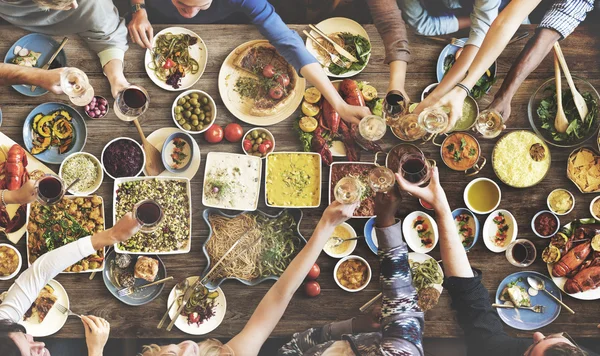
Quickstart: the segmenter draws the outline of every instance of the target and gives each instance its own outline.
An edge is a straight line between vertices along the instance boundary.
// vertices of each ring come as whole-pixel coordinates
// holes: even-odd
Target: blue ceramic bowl
[[[163,164],[168,171],[172,173],[179,173],[183,172],[188,169],[192,161],[194,152],[193,138],[188,134],[184,132],[180,131],[181,132],[176,132],[167,137],[163,145],[161,155]],[[171,141],[177,138],[184,140],[187,144],[189,148],[189,155],[188,162],[183,167],[176,169],[172,168],[168,163],[167,159],[170,154],[167,149],[167,147]]]
[[[87,137],[87,128],[84,120],[77,110],[65,104],[54,102],[50,102],[39,105],[31,111],[25,120],[23,127],[23,139],[26,149],[31,152],[34,138],[32,130],[32,121],[36,114],[41,113],[45,115],[49,114],[58,110],[66,110],[72,118],[71,122],[74,132],[73,142],[69,150],[61,154],[58,150],[58,147],[51,147],[40,153],[33,156],[43,162],[51,164],[61,164],[66,157],[73,153],[82,151],[85,146]]]
[[[233,215],[229,215],[222,212],[221,210],[213,208],[208,208],[203,211],[203,217],[209,229],[209,234],[202,248],[205,256],[207,260],[207,264],[202,274],[202,278],[210,271],[211,265],[211,260],[207,250],[207,245],[213,234],[213,231],[208,218],[210,214],[218,214],[228,218],[232,218],[245,213],[258,214],[268,218],[276,218],[286,211],[288,211],[296,223],[296,234],[301,240],[303,245],[306,245],[306,240],[300,232],[300,225],[303,215],[302,210],[295,208],[282,209],[277,215],[270,215],[259,210],[253,211],[248,211]],[[252,280],[246,280],[238,278],[222,278],[205,283],[205,286],[211,290],[215,289],[227,279],[236,280],[246,285],[253,286],[267,280],[278,280],[280,276],[272,276],[262,277]]]
[[[475,223],[475,235],[473,241],[469,246],[465,246],[465,250],[468,251],[475,245],[479,237],[481,229],[480,228],[480,224],[474,213],[470,210],[466,208],[459,208],[452,211],[452,215],[453,219],[462,214],[465,214],[470,215]]]
[[[4,63],[12,63],[12,60],[18,56],[13,53],[16,46],[19,46],[35,52],[40,52],[41,54],[37,61],[37,67],[40,68],[44,66],[58,48],[60,44],[51,37],[37,33],[31,33],[21,38],[14,43],[8,51],[4,59]],[[48,92],[45,88],[37,87],[32,93],[31,89],[31,85],[27,85],[19,84],[12,87],[18,92],[26,96],[35,97],[46,94]],[[62,68],[67,66],[67,59],[63,48],[58,54],[54,61],[60,63]]]
[[[372,217],[367,220],[367,221],[364,227],[364,232],[365,240],[369,248],[373,253],[377,255],[378,251],[378,248],[374,240],[372,233],[375,222],[376,217]]]

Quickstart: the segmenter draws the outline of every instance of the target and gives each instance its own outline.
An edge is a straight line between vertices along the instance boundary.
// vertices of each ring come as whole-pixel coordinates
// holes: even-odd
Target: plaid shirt
[[[552,6],[546,13],[539,26],[540,27],[553,29],[560,33],[563,39],[572,33],[579,24],[585,20],[587,13],[594,9],[594,0],[561,0],[555,2]]]

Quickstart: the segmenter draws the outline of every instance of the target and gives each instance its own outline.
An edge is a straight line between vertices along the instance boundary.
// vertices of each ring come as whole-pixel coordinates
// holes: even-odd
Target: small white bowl
[[[491,252],[498,253],[505,251],[512,242],[516,239],[518,232],[518,225],[515,218],[509,211],[502,209],[498,209],[490,214],[487,218],[484,224],[483,229],[482,237],[486,246]],[[507,238],[503,246],[499,246],[493,243],[492,239],[495,235],[497,231],[497,226],[493,220],[500,214],[498,213],[503,213],[506,221],[509,226],[507,233]]]
[[[86,152],[77,152],[69,155],[61,164],[59,170],[59,177],[64,180],[63,175],[63,168],[70,159],[79,155],[87,157],[91,159],[96,167],[97,173],[97,178],[93,186],[87,190],[83,191],[77,191],[73,189],[67,191],[73,195],[80,196],[92,195],[100,186],[103,180],[103,176],[104,172],[102,163],[94,156]]]
[[[353,240],[348,242],[350,244],[348,248],[342,253],[336,254],[328,250],[326,244],[323,250],[324,252],[331,257],[336,258],[342,258],[347,256],[351,254],[355,249],[357,245],[357,240]],[[339,226],[347,230],[350,234],[351,238],[353,238],[357,237],[356,231],[352,228],[352,226],[347,223],[343,223]]]
[[[574,208],[575,204],[575,198],[573,194],[569,191],[566,189],[562,188],[558,188],[549,193],[547,199],[547,203],[548,209],[554,213],[555,214],[561,216],[569,214]],[[570,196],[573,202],[571,208],[567,211],[563,213],[559,213],[553,210],[550,204],[550,200],[549,199],[551,194],[557,191],[563,191],[567,192]]]
[[[0,280],[9,280],[13,278],[19,273],[22,266],[22,257],[18,250],[13,246],[5,243],[1,243],[0,246],[6,246],[15,251],[19,259],[18,266],[16,270],[10,275],[8,276],[0,276]]]
[[[105,151],[109,145],[110,146],[113,142],[115,142],[119,140],[129,140],[135,143],[142,153],[142,164],[140,170],[134,175],[130,177],[136,177],[140,175],[145,167],[146,159],[145,153],[142,146],[136,141],[128,137],[118,137],[108,142],[104,147],[101,154],[101,161],[102,167],[104,171],[107,175],[113,179],[117,179],[117,177],[113,177],[107,170],[104,164],[103,158],[104,156]]]
[[[600,220],[600,217],[595,215],[593,211],[593,207],[594,203],[600,199],[600,196],[596,196],[591,202],[589,207],[591,216],[595,218],[596,220]]]
[[[464,190],[463,197],[464,201],[467,206],[467,208],[477,214],[483,215],[488,214],[497,209],[501,201],[502,197],[501,190],[497,183],[492,180],[488,178],[481,177],[472,180],[468,184]],[[494,207],[487,211],[480,211],[472,207],[468,199],[468,192],[472,185],[477,182],[483,180],[491,182],[494,185],[498,192],[499,197]]]
[[[531,228],[535,235],[541,238],[549,238],[555,235],[560,229],[560,220],[558,216],[556,214],[549,210],[542,210],[535,214],[531,221]],[[557,227],[555,231],[549,235],[546,236],[539,234],[535,228],[535,221],[538,216],[545,213],[548,213],[552,215],[555,219],[557,223]]]
[[[273,144],[270,150],[261,157],[260,158],[264,159],[268,153],[273,152],[274,152],[275,144],[275,140],[273,134],[268,130],[264,128],[260,127],[261,128],[254,128],[246,132],[243,136],[242,141],[241,139],[241,144],[243,152],[247,155],[251,155],[244,147],[244,141],[253,131],[264,132],[266,133],[267,137],[272,143]]]
[[[440,83],[433,83],[429,85],[423,90],[423,91],[421,95],[421,101],[424,101],[426,98],[426,94],[431,94],[439,84]]]
[[[437,225],[434,219],[428,214],[424,212],[419,211],[415,211],[407,215],[404,219],[402,225],[402,230],[403,236],[405,241],[408,245],[414,252],[423,253],[427,253],[433,250],[436,246],[439,240],[439,236],[438,229]],[[423,246],[416,230],[412,226],[414,220],[419,215],[424,217],[429,223],[430,227],[433,231],[433,244],[429,249]]]
[[[335,281],[340,288],[348,292],[358,292],[364,289],[369,284],[371,280],[372,274],[371,268],[368,262],[363,258],[359,256],[355,255],[348,255],[338,261],[334,268],[333,275]],[[340,266],[343,262],[352,259],[357,259],[363,262],[367,267],[368,276],[366,283],[362,286],[356,289],[350,289],[343,286],[338,280],[337,275],[337,271]]]
[[[172,105],[171,114],[172,114],[172,118],[177,127],[183,131],[190,134],[199,134],[204,132],[208,130],[215,122],[217,115],[217,107],[212,97],[207,93],[202,90],[193,89],[182,92],[175,100]],[[191,94],[196,93],[206,96],[208,98],[209,104],[211,107],[211,112],[212,116],[211,119],[210,124],[206,125],[202,130],[198,131],[185,130],[179,123],[176,118],[174,110],[179,100],[180,99],[187,95]]]

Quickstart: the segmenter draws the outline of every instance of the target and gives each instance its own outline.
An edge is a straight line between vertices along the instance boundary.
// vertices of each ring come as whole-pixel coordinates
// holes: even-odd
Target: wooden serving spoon
[[[555,52],[554,58],[555,80],[556,89],[557,105],[557,111],[554,123],[555,128],[557,132],[562,133],[566,132],[568,127],[569,123],[565,115],[562,104],[562,91],[561,74],[560,65],[557,57]]]
[[[588,108],[586,102],[582,96],[577,90],[575,86],[569,70],[565,59],[558,42],[554,43],[554,49],[566,78],[570,88],[574,101],[576,107],[580,116],[581,120],[584,121],[588,113]]]
[[[146,159],[145,169],[149,176],[156,176],[163,172],[165,169],[162,162],[161,153],[147,140],[137,119],[133,120],[141,139]]]

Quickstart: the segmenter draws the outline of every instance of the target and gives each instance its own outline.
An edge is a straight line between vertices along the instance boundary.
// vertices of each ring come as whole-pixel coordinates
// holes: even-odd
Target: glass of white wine
[[[377,193],[380,192],[386,193],[390,191],[394,187],[395,183],[395,176],[393,171],[386,167],[382,166],[378,166],[370,170],[368,177],[369,184],[373,191]]]
[[[386,132],[387,126],[385,120],[381,117],[374,115],[370,115],[365,117],[360,121],[359,128],[359,132],[362,137],[363,138],[368,141],[377,141],[383,138]]]
[[[69,98],[72,103],[77,106],[84,106],[90,103],[94,95],[94,90],[90,83],[86,74],[78,68],[68,67],[61,74],[60,81],[61,89]]]
[[[359,201],[363,193],[365,188],[358,178],[353,176],[346,176],[338,181],[334,189],[334,193],[335,199],[339,202],[343,204],[353,204]]]
[[[482,111],[477,118],[475,125],[476,131],[480,133],[484,138],[494,138],[498,136],[503,131],[504,127],[503,119],[500,113],[493,109],[488,109]]]
[[[448,115],[443,108],[436,107],[434,108],[427,108],[419,114],[418,119],[419,125],[423,127],[428,133],[433,134],[437,134],[443,132],[447,128],[449,123],[449,119]]]
[[[394,121],[391,126],[392,130],[397,137],[403,141],[411,142],[423,138],[427,133],[423,127],[419,123],[417,114],[411,114],[404,115]]]

